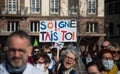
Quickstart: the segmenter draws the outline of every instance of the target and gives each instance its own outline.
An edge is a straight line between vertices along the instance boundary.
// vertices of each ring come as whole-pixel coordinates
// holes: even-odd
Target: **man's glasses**
[[[19,49],[13,48],[9,48],[10,53],[11,52],[15,52],[26,53],[28,51],[25,49]]]
[[[39,51],[34,51],[34,53],[39,53]]]

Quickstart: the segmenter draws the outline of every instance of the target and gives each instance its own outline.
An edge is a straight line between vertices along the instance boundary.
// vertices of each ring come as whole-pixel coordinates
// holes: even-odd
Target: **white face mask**
[[[36,64],[36,67],[43,71],[45,71],[44,66],[44,64]]]
[[[47,53],[47,54],[51,60],[52,57],[52,53]]]
[[[113,60],[102,60],[102,64],[104,65],[106,71],[107,70],[111,70],[113,68],[114,62]]]
[[[87,63],[92,62],[92,58],[90,57],[86,57],[86,64],[89,64]]]

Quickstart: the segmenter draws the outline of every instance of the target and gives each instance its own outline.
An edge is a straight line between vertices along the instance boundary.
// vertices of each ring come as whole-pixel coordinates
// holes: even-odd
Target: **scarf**
[[[9,62],[6,62],[6,67],[7,71],[11,74],[22,74],[25,69],[27,65],[27,63],[24,63],[24,65],[22,67],[18,68],[13,67]]]
[[[111,70],[107,71],[105,71],[105,74],[117,74],[118,72],[118,68],[116,64],[114,64],[113,68]]]

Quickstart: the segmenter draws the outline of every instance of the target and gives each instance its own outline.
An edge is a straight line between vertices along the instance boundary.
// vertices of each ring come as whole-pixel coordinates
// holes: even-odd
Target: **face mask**
[[[36,64],[36,67],[43,71],[44,71],[44,64]]]
[[[52,53],[47,53],[47,54],[51,60],[52,57]]]
[[[87,64],[92,61],[92,58],[88,57],[86,57],[86,64]]]
[[[107,70],[111,70],[113,68],[114,62],[113,60],[102,60],[102,64],[104,65],[106,71]]]

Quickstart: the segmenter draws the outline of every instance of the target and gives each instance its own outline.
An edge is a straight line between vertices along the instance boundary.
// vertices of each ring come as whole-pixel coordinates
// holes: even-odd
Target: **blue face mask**
[[[111,70],[113,68],[114,62],[113,60],[102,60],[102,64],[104,65],[106,71],[107,70]]]

